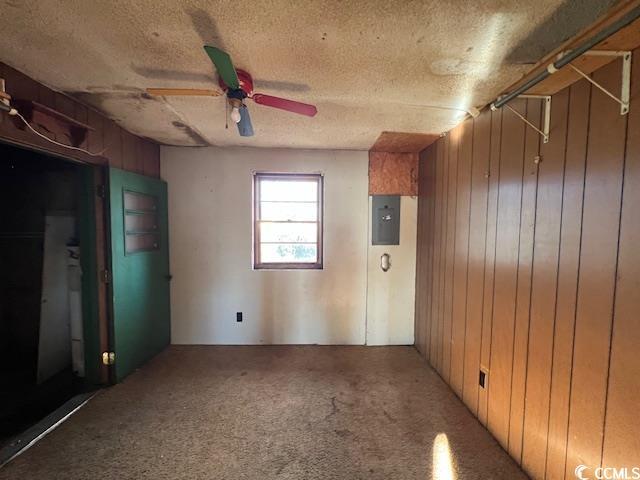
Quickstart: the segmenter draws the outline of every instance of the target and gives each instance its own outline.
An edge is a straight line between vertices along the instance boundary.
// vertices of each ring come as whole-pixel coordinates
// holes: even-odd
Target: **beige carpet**
[[[237,347],[173,346],[118,386],[104,390],[80,411],[35,446],[0,470],[1,479],[357,479],[465,479],[526,479],[525,475],[411,347]]]

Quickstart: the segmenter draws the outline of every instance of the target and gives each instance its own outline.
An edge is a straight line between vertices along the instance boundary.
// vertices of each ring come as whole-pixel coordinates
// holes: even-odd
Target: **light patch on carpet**
[[[447,435],[444,433],[439,433],[435,438],[433,448],[433,480],[456,480],[457,476],[454,469],[451,451]]]

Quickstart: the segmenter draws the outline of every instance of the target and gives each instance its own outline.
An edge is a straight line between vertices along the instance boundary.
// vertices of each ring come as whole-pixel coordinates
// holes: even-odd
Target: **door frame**
[[[0,143],[64,161],[81,167],[79,173],[82,178],[78,212],[78,228],[90,242],[91,257],[81,256],[82,268],[90,273],[82,277],[82,305],[85,353],[85,381],[89,384],[106,384],[113,383],[111,369],[102,362],[101,352],[110,351],[112,340],[111,330],[113,326],[112,317],[109,309],[108,268],[110,264],[109,241],[108,203],[106,199],[108,173],[106,165],[94,164],[59,154],[32,144],[20,142],[8,138],[0,132]],[[99,354],[92,362],[88,354]],[[94,338],[88,339],[88,332],[92,332]],[[93,300],[95,309],[88,308]]]

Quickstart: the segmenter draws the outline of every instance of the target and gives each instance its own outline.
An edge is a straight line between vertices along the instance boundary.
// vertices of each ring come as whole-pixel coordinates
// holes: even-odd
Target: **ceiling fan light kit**
[[[239,109],[240,116],[240,120],[237,125],[238,125],[238,131],[241,136],[249,137],[254,135],[253,129],[249,114],[246,105],[242,105]]]
[[[313,105],[264,94],[253,92],[253,79],[247,71],[234,68],[230,55],[226,52],[216,47],[205,45],[204,49],[215,67],[219,77],[219,85],[226,96],[228,104],[231,108],[231,120],[237,125],[240,136],[253,136],[254,132],[249,113],[249,109],[245,103],[245,99],[249,98],[257,104],[311,117],[317,115],[317,108]],[[146,91],[153,95],[166,96],[170,95],[191,96],[221,96],[220,92],[216,90],[204,89],[192,89],[150,88]]]

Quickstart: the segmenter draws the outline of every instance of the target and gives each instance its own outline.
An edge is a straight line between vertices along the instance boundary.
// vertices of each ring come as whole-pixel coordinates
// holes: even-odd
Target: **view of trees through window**
[[[257,268],[285,266],[289,268],[319,268],[321,264],[321,220],[322,177],[317,175],[267,174],[256,174],[254,179],[255,197],[254,222],[255,250],[254,266]]]

